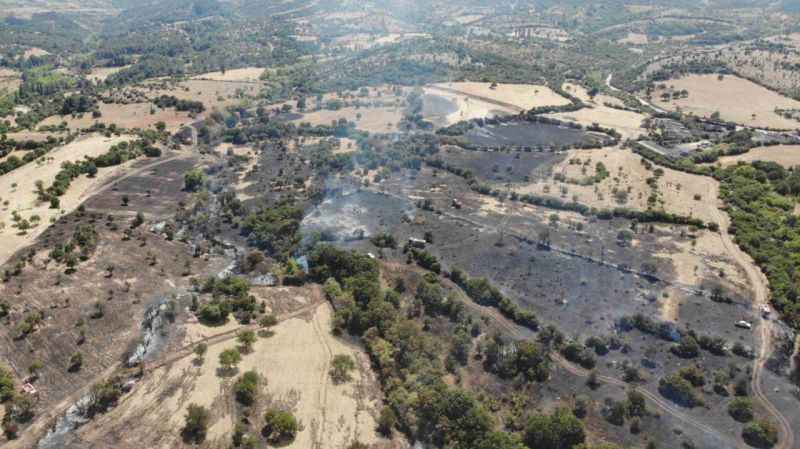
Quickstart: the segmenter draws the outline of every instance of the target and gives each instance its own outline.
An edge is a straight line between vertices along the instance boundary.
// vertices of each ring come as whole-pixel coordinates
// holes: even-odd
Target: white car
[[[735,324],[737,328],[738,327],[744,329],[748,329],[748,330],[752,329],[752,324],[746,321],[742,320],[740,321],[739,321]]]

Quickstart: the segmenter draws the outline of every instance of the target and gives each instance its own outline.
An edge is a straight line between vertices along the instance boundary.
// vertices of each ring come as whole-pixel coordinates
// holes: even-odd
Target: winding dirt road
[[[772,345],[772,322],[762,318],[756,325],[760,344],[758,355],[754,363],[751,382],[754,396],[770,414],[778,424],[780,432],[779,442],[773,449],[793,449],[795,441],[794,433],[790,422],[772,403],[764,392],[762,381],[762,373]],[[756,316],[761,316],[761,309],[765,306],[770,308],[768,282],[765,276],[755,264],[751,257],[738,247],[729,235],[730,219],[726,213],[720,212],[719,207],[714,207],[714,211],[719,225],[719,236],[726,250],[729,254],[746,273],[753,292],[753,298],[752,305]],[[714,198],[714,192],[709,192],[709,198]]]

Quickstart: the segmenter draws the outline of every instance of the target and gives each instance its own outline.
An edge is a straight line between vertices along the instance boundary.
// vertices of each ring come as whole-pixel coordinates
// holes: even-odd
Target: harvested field
[[[564,161],[554,166],[552,172],[569,180],[580,182],[595,174],[597,163],[601,161],[610,175],[598,184],[584,185],[557,181],[553,178],[518,187],[516,191],[521,194],[527,193],[564,198],[568,200],[574,199],[581,203],[598,208],[612,208],[624,206],[638,210],[647,210],[649,197],[655,192],[657,198],[654,208],[677,214],[698,218],[705,221],[716,222],[717,218],[713,210],[708,206],[709,202],[716,203],[718,188],[717,182],[710,178],[663,168],[665,174],[657,179],[655,191],[647,184],[647,179],[654,176],[653,171],[648,171],[641,162],[642,158],[629,151],[616,148],[607,148],[598,150],[570,150]],[[581,163],[569,163],[574,159]],[[582,172],[586,163],[586,173]]]
[[[345,107],[338,110],[320,110],[303,114],[301,118],[297,118],[291,121],[299,124],[305,122],[315,125],[329,125],[333,122],[342,118],[355,123],[357,129],[374,133],[386,133],[396,131],[399,124],[403,116],[403,109],[399,107],[361,108],[349,107]]]
[[[760,147],[752,149],[746,153],[734,156],[728,156],[720,158],[718,163],[724,166],[734,165],[740,162],[767,161],[776,163],[787,168],[800,165],[800,145],[777,145],[779,146]]]
[[[63,122],[67,122],[67,127],[71,130],[78,130],[91,127],[95,123],[114,124],[123,129],[145,128],[153,126],[160,121],[166,122],[167,130],[173,132],[192,121],[188,112],[182,112],[171,109],[161,109],[155,108],[155,113],[151,115],[151,109],[155,107],[150,103],[133,103],[131,104],[100,104],[99,108],[102,116],[94,119],[91,113],[86,113],[76,119],[71,116],[51,116],[41,122],[39,126],[57,126]]]
[[[800,102],[780,95],[745,79],[729,75],[720,80],[717,75],[691,75],[687,77],[665,81],[668,91],[681,91],[685,89],[689,94],[688,98],[666,101],[661,100],[662,90],[654,90],[653,101],[656,106],[671,110],[680,110],[707,118],[719,111],[721,119],[748,126],[787,129],[800,129],[800,123],[777,115],[774,109],[800,109]]]
[[[380,391],[369,368],[368,358],[362,350],[330,335],[332,310],[325,302],[304,317],[290,319],[276,326],[272,337],[258,339],[252,352],[244,355],[237,371],[255,370],[267,381],[263,391],[270,403],[292,410],[303,427],[293,443],[284,447],[302,449],[310,448],[339,449],[355,439],[368,444],[377,442],[375,414],[380,400],[374,393]],[[192,402],[211,408],[212,419],[206,440],[224,445],[229,444],[233,426],[234,397],[230,387],[235,377],[219,377],[219,355],[223,350],[237,346],[235,339],[209,346],[204,363],[197,365],[190,356],[149,374],[118,407],[80,430],[81,439],[103,444],[132,444],[154,448],[173,448],[180,435],[174,431],[182,426],[186,408]],[[337,354],[348,354],[356,360],[358,368],[351,383],[335,385],[328,374],[331,360]],[[189,330],[192,335],[200,335],[199,331]],[[189,329],[202,325],[188,324]]]
[[[265,70],[264,68],[250,67],[249,68],[231,69],[224,72],[212,72],[199,75],[192,77],[193,80],[229,81],[239,81],[258,82]]]
[[[52,183],[63,162],[82,160],[85,156],[95,157],[105,153],[113,144],[132,139],[127,136],[108,138],[101,136],[89,136],[75,141],[63,147],[53,150],[44,158],[28,164],[0,177],[0,191],[4,192],[2,209],[0,213],[0,264],[4,262],[18,250],[28,245],[49,226],[51,220],[55,219],[64,213],[69,213],[82,203],[89,192],[126,167],[124,166],[100,170],[95,178],[81,177],[74,180],[67,193],[60,198],[60,210],[50,209],[48,204],[39,203],[36,191],[36,181],[42,181],[46,187]],[[34,216],[39,216],[39,224],[22,235],[12,225],[12,214],[15,210],[21,217],[30,220]]]

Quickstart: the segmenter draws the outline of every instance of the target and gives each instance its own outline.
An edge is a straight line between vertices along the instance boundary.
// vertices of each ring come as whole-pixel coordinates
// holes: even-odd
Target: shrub
[[[192,192],[199,190],[203,186],[205,182],[205,176],[201,170],[197,169],[193,169],[185,173],[184,180],[185,190]]]
[[[237,381],[234,386],[235,397],[237,401],[244,405],[252,405],[255,401],[258,391],[259,379],[258,374],[254,371],[247,371]]]
[[[348,382],[353,379],[350,373],[355,367],[355,363],[349,355],[340,354],[333,357],[332,365],[329,374],[335,384],[340,384]]]
[[[222,351],[219,356],[219,361],[222,368],[229,371],[233,369],[241,360],[241,354],[237,349],[233,348]]]
[[[692,407],[702,405],[703,401],[694,390],[692,384],[679,374],[674,374],[668,377],[662,378],[659,382],[659,390],[663,396],[667,397],[675,402],[688,407]]]
[[[14,385],[12,374],[10,370],[0,365],[0,402],[5,402],[11,399],[14,395],[15,390]]]
[[[759,448],[768,448],[774,446],[778,440],[778,433],[776,428],[768,421],[761,420],[759,421],[750,423],[743,429],[742,436],[747,444]]]
[[[741,397],[736,397],[728,404],[728,412],[735,420],[743,423],[752,421],[754,419],[752,402],[749,398]]]

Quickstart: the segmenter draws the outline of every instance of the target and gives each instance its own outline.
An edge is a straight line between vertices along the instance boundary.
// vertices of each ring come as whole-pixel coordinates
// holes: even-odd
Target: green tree
[[[184,180],[185,190],[192,192],[199,190],[203,186],[205,182],[205,176],[201,170],[197,169],[192,169],[185,173]]]
[[[271,444],[285,444],[294,440],[299,429],[299,425],[295,417],[290,413],[286,411],[275,409],[270,409],[265,412],[264,418],[265,424],[262,433]]]
[[[551,415],[535,415],[530,418],[525,430],[524,442],[529,448],[546,449],[570,449],[584,442],[585,438],[585,433],[582,422],[570,411],[564,408],[559,408]]]
[[[768,448],[774,446],[778,440],[778,432],[774,425],[767,421],[763,420],[758,421],[747,424],[743,430],[742,435],[743,439],[751,446],[759,448]]]
[[[250,352],[254,343],[257,341],[257,337],[254,331],[250,330],[245,330],[238,333],[237,338],[242,347],[245,352]]]
[[[244,405],[252,405],[255,401],[258,392],[259,378],[258,374],[254,371],[247,371],[238,379],[234,386],[234,389],[236,400]]]
[[[185,424],[182,431],[183,438],[187,442],[199,443],[205,440],[207,430],[209,422],[210,415],[208,411],[205,407],[193,403],[188,406],[186,415],[185,416]]]
[[[222,351],[219,356],[219,362],[223,369],[227,371],[231,371],[241,360],[241,354],[237,349],[233,348]]]

